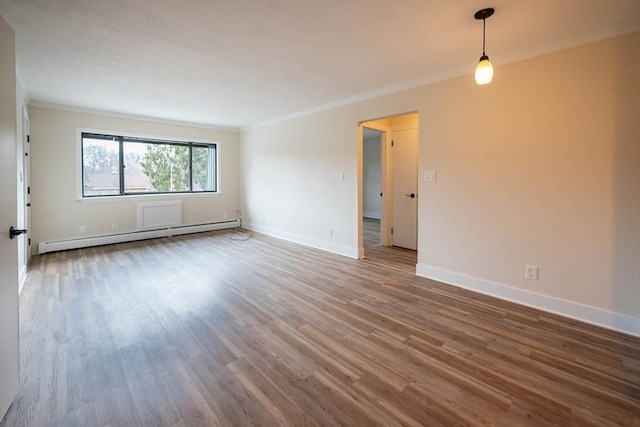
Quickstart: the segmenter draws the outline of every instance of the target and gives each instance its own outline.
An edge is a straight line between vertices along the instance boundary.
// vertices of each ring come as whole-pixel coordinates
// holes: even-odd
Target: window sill
[[[148,194],[116,196],[99,196],[82,198],[84,197],[79,197],[75,200],[82,202],[90,202],[129,201],[137,202],[141,201],[158,200],[182,198],[216,197],[221,195],[221,192],[205,192],[201,193],[174,193],[152,194]]]

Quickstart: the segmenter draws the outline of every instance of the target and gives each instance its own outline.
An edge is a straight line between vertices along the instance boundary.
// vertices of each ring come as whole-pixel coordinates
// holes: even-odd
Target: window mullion
[[[188,176],[189,184],[189,192],[193,192],[193,171],[192,167],[193,163],[193,153],[192,148],[193,146],[190,142],[188,145],[188,170],[189,178]]]
[[[121,135],[118,139],[119,139],[119,177],[120,195],[125,195],[125,190],[124,167],[124,139]]]

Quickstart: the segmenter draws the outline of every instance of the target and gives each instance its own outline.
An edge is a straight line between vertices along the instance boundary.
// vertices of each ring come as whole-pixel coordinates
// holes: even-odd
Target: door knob
[[[414,198],[416,197],[415,193],[410,193],[412,194],[406,194],[405,196],[407,197]]]
[[[14,239],[17,236],[27,233],[27,230],[25,229],[17,229],[13,226],[11,226],[10,229],[10,239]]]

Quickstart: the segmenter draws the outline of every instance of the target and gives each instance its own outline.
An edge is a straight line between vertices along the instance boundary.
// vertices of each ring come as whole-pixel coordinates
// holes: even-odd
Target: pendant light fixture
[[[484,85],[490,83],[493,77],[493,67],[488,57],[485,52],[485,35],[486,19],[494,14],[494,8],[486,8],[476,12],[474,16],[476,20],[483,20],[483,52],[475,71],[475,80],[478,85]]]

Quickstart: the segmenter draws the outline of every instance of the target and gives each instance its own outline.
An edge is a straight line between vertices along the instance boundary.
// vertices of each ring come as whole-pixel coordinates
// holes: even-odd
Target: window
[[[217,145],[212,143],[173,141],[90,133],[81,133],[82,159],[82,197],[134,195],[139,194],[217,192]]]

